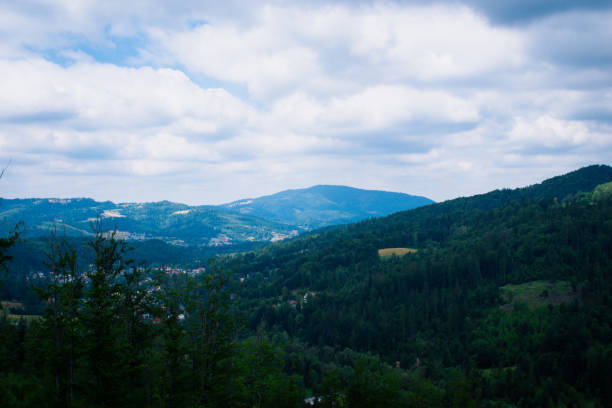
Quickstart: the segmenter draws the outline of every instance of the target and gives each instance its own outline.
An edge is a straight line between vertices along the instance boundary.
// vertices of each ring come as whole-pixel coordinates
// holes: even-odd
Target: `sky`
[[[0,196],[7,198],[46,197],[84,197],[119,202],[172,201],[193,204],[215,204],[320,184],[333,184],[422,195],[437,201],[486,192],[498,188],[526,186],[592,164],[612,164],[612,1],[527,0],[403,1],[180,1],[0,0],[0,166],[7,168],[0,182]]]

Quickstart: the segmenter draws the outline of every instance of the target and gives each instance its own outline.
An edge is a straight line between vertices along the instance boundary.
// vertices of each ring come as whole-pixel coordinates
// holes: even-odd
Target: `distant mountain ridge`
[[[435,202],[427,198],[400,193],[375,190],[365,190],[344,186],[319,185],[308,188],[287,190],[272,195],[251,199],[245,199],[222,205],[221,207],[233,210],[243,214],[255,215],[289,224],[314,228],[343,223],[348,223],[370,218],[384,216],[395,212],[412,209]]]
[[[221,246],[245,242],[276,241],[295,236],[301,232],[324,226],[356,221],[367,218],[377,217],[431,203],[429,199],[397,193],[363,190],[341,186],[316,186],[308,189],[288,190],[272,195],[218,206],[206,205],[194,206],[166,201],[150,203],[128,203],[98,202],[89,198],[3,199],[0,205],[0,231],[6,232],[19,222],[24,222],[26,236],[48,235],[54,228],[58,233],[73,236],[86,236],[91,234],[91,223],[101,218],[105,230],[117,229],[119,238],[136,240],[157,239],[180,245]]]
[[[150,203],[125,203],[99,202],[89,199],[14,199],[3,200],[0,206],[0,221],[2,229],[12,228],[17,222],[24,222],[26,236],[48,235],[55,228],[59,234],[66,234],[70,236],[86,236],[91,234],[91,223],[101,218],[103,230],[117,229],[118,238],[138,240],[151,239],[159,239],[170,243],[208,246],[227,245],[237,242],[260,241],[271,241],[281,237],[294,235],[298,232],[291,226],[253,216],[248,216],[220,210],[210,206],[193,206],[165,201]]]

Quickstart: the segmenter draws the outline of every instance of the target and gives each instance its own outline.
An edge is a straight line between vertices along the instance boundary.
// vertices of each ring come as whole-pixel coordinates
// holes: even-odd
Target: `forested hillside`
[[[31,237],[47,236],[56,229],[61,235],[88,237],[92,237],[91,224],[98,219],[105,220],[104,225],[107,231],[117,230],[120,238],[138,241],[156,239],[179,245],[219,246],[258,241],[269,241],[277,237],[288,237],[298,232],[293,226],[255,216],[242,214],[211,206],[193,206],[165,201],[150,203],[125,203],[99,202],[84,198],[75,199],[4,199],[0,206],[0,231],[6,234],[17,222],[22,222],[24,236]]]
[[[612,399],[612,191],[612,167],[592,166],[532,186],[453,200],[358,223],[319,231],[244,253],[218,256],[202,274],[174,274],[136,268],[124,242],[97,233],[86,251],[76,251],[69,241],[51,241],[47,266],[54,273],[36,282],[44,313],[40,318],[15,317],[20,299],[8,299],[0,327],[0,406],[184,407],[221,406],[299,407],[308,403],[328,407],[610,406]],[[15,244],[11,238],[0,241],[1,259],[10,268],[7,258]]]
[[[241,298],[243,305],[256,310],[250,316],[252,328],[262,323],[316,346],[376,353],[389,363],[397,362],[404,368],[425,370],[422,375],[440,385],[444,384],[445,371],[460,366],[472,385],[472,399],[542,406],[576,403],[576,399],[610,401],[608,376],[601,374],[612,368],[611,293],[612,249],[612,197],[604,186],[589,194],[597,185],[612,180],[612,168],[605,166],[593,166],[526,188],[491,192],[483,195],[454,200],[303,237],[228,261],[246,281]],[[379,248],[412,248],[405,256],[379,257]],[[513,293],[517,301],[508,298]]]

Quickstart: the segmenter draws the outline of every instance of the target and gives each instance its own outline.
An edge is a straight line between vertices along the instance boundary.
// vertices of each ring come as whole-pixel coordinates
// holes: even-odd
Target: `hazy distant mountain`
[[[309,188],[289,190],[284,191],[268,196],[252,199],[240,200],[221,206],[243,214],[254,215],[281,222],[311,228],[353,222],[369,218],[385,216],[395,212],[411,209],[425,205],[435,203],[428,198],[400,193],[371,190],[365,190],[343,186],[320,185]]]
[[[322,226],[344,223],[383,215],[431,203],[428,199],[404,194],[362,190],[336,186],[319,186],[301,190],[289,190],[270,196],[218,206],[192,206],[166,201],[151,203],[128,203],[98,202],[88,198],[58,199],[4,199],[0,204],[0,231],[6,232],[19,222],[24,222],[26,236],[48,235],[53,229],[71,236],[86,236],[91,234],[91,225],[99,216],[105,230],[117,229],[119,237],[133,240],[160,239],[170,243],[210,246],[228,245],[241,242],[258,241],[275,241],[294,236],[300,232]]]

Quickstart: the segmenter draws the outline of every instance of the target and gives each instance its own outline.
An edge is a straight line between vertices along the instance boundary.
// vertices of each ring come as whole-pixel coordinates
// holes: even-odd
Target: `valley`
[[[0,3],[0,408],[612,408],[612,0],[578,1],[393,0],[133,1],[26,0]]]
[[[523,188],[498,190],[350,223],[303,232],[295,237],[271,243],[246,243],[237,252],[230,246],[175,245],[161,240],[119,240],[106,234],[57,240],[29,239],[13,246],[2,296],[9,314],[3,322],[5,334],[20,327],[35,341],[43,342],[56,313],[72,313],[67,304],[56,310],[53,302],[41,302],[27,287],[40,286],[50,298],[69,299],[48,290],[73,290],[85,276],[84,297],[76,303],[85,308],[95,294],[95,277],[104,272],[120,299],[137,301],[138,313],[124,315],[123,304],[105,301],[109,311],[118,314],[108,321],[119,335],[130,318],[146,334],[137,344],[149,354],[139,356],[146,369],[137,376],[163,378],[166,366],[188,379],[207,373],[218,385],[206,389],[207,404],[228,403],[222,387],[238,390],[241,401],[248,401],[259,390],[266,390],[265,406],[428,406],[605,406],[611,397],[608,390],[612,336],[612,223],[611,166],[594,165]],[[203,395],[189,381],[169,393],[168,397],[188,400]],[[13,373],[27,385],[30,364],[43,371],[51,367],[44,360],[16,366]],[[88,337],[86,327],[95,327],[84,309],[76,312],[78,336]],[[119,262],[102,268],[100,253],[113,247]],[[131,210],[109,206],[103,210],[114,219],[128,218]],[[187,215],[196,210],[167,204],[166,214]],[[205,371],[186,362],[205,358],[213,366]],[[67,256],[44,261],[50,247]],[[174,347],[185,347],[181,359],[173,360]],[[94,364],[86,354],[79,355],[78,364]],[[52,266],[66,278],[45,272],[46,265]],[[10,336],[4,338],[5,350],[13,350]],[[213,323],[218,329],[209,332],[201,322]],[[141,392],[164,385],[139,385]],[[133,261],[149,261],[150,266],[137,267]],[[80,372],[84,382],[90,371]],[[200,354],[214,350],[221,355]]]

